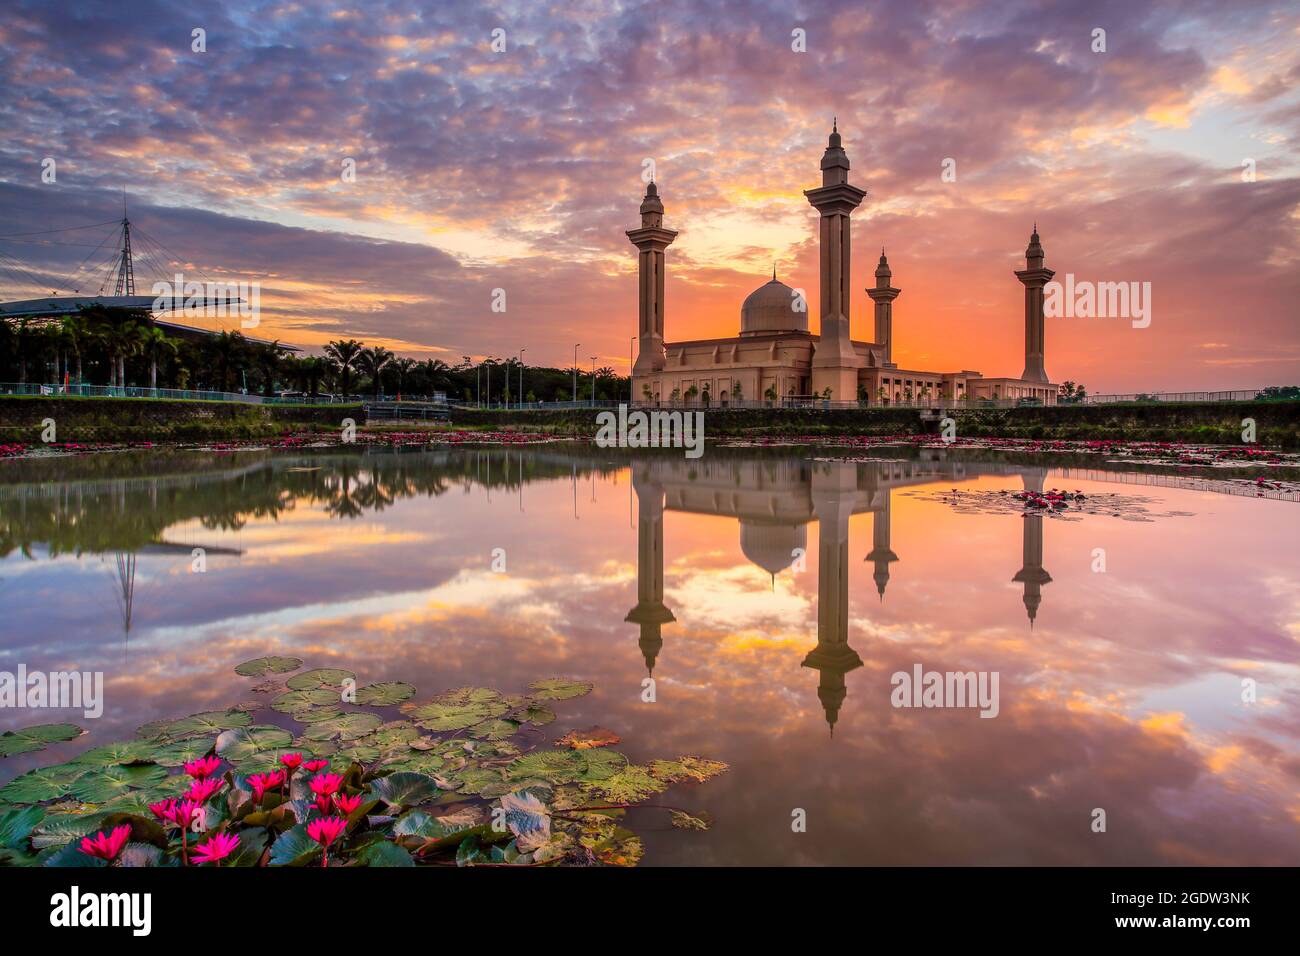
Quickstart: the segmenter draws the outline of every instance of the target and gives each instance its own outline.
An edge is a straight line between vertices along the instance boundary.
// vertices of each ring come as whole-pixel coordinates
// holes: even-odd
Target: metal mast
[[[126,215],[126,199],[124,190],[123,195],[124,216],[122,221],[123,233],[123,242],[121,259],[118,271],[114,296],[135,296],[135,291],[130,234],[130,222]]]

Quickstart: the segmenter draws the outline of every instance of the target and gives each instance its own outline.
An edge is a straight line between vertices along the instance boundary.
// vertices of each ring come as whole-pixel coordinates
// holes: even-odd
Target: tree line
[[[457,401],[509,402],[549,402],[572,400],[576,386],[577,399],[608,401],[628,398],[628,379],[607,366],[591,369],[524,367],[522,391],[517,358],[475,360],[469,355],[452,364],[437,358],[419,360],[350,338],[327,342],[320,355],[297,355],[280,343],[251,340],[240,332],[217,332],[197,339],[170,334],[145,311],[92,307],[55,319],[6,319],[0,322],[0,381],[23,384],[128,386],[249,393],[271,397],[288,392],[307,396],[370,397],[426,397],[440,392]]]

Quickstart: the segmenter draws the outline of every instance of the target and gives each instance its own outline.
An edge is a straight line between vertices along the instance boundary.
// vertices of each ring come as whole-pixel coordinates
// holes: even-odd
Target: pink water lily
[[[280,755],[280,763],[291,773],[299,767],[303,761],[303,755],[300,753],[288,753]]]
[[[321,759],[316,759],[303,764],[303,769],[310,773],[316,773],[328,767],[330,763],[329,760]]]
[[[221,761],[217,756],[211,755],[184,764],[184,772],[193,778],[202,779],[209,777],[218,769]]]
[[[346,829],[347,821],[341,817],[324,817],[312,821],[306,826],[309,837],[321,845],[323,850],[322,861],[322,867],[328,867],[328,849]]]
[[[343,814],[349,815],[361,805],[362,801],[361,795],[354,795],[350,796],[342,793],[337,793],[333,795],[333,802]]]
[[[203,803],[219,790],[224,784],[222,780],[211,778],[195,780],[185,795],[188,799],[198,803]]]
[[[337,792],[342,782],[342,777],[338,774],[329,773],[316,775],[310,782],[311,791],[319,795],[328,796]]]
[[[91,837],[84,837],[81,842],[80,851],[93,857],[110,861],[114,860],[125,845],[131,833],[131,827],[127,823],[115,828],[109,833],[100,832]]]
[[[214,862],[218,865],[220,860],[229,856],[238,845],[240,841],[238,836],[224,833],[216,833],[209,840],[195,848],[193,859],[196,863]]]
[[[260,802],[263,798],[267,790],[281,786],[285,781],[285,774],[279,770],[268,773],[250,775],[246,780],[254,791],[254,802]]]

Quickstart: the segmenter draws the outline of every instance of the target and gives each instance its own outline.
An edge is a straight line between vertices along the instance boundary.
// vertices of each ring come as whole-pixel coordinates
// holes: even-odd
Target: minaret
[[[1029,513],[1028,509],[1023,518],[1022,567],[1012,580],[1024,584],[1023,600],[1032,629],[1042,599],[1041,586],[1052,581],[1051,575],[1043,568],[1043,515],[1038,513]],[[1022,473],[1022,480],[1026,491],[1042,493],[1046,469],[1033,469]]]
[[[634,377],[655,374],[666,366],[664,343],[665,318],[664,311],[665,263],[665,250],[677,237],[677,231],[662,228],[664,210],[655,182],[650,182],[640,208],[641,228],[627,231],[628,238],[639,250],[639,340],[640,351],[633,370]]]
[[[891,286],[892,275],[883,247],[875,274],[876,286],[866,290],[875,305],[875,343],[883,346],[883,367],[896,367],[892,361],[892,303],[902,290]]]
[[[829,387],[833,401],[851,401],[857,398],[857,370],[863,363],[854,350],[850,338],[851,233],[850,214],[866,197],[866,191],[848,183],[849,162],[835,125],[821,161],[823,182],[821,187],[805,191],[808,202],[820,212],[820,333],[812,361],[812,391],[820,396]]]
[[[661,628],[663,624],[674,622],[675,617],[663,602],[663,515],[664,495],[662,486],[649,478],[646,472],[647,466],[633,467],[633,484],[638,500],[638,553],[637,557],[638,603],[625,617],[625,622],[640,624],[639,646],[651,675],[659,651],[662,646]]]
[[[882,508],[873,513],[873,550],[863,559],[874,563],[873,579],[876,584],[879,597],[882,602],[885,591],[890,575],[889,565],[900,558],[891,550],[891,507],[892,489],[886,488],[884,492],[884,503]]]
[[[1026,269],[1015,273],[1025,288],[1025,368],[1021,376],[1022,380],[1044,384],[1049,382],[1044,365],[1044,285],[1054,277],[1054,271],[1044,267],[1044,253],[1035,224],[1026,253]]]
[[[846,692],[844,675],[862,665],[861,657],[848,645],[848,526],[857,489],[857,466],[851,463],[826,463],[813,472],[811,492],[815,512],[819,520],[818,607],[817,645],[804,659],[802,666],[818,670],[820,674],[818,693],[832,735]]]

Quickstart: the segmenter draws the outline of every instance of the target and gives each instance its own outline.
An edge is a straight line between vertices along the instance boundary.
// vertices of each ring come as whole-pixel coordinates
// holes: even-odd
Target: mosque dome
[[[794,290],[774,278],[753,292],[744,300],[741,311],[741,335],[794,331],[805,332],[809,331],[807,311],[796,311]]]
[[[807,550],[807,526],[803,524],[787,524],[769,523],[740,519],[740,544],[742,552],[747,559],[770,574],[775,575],[791,565],[795,558],[794,549]]]

